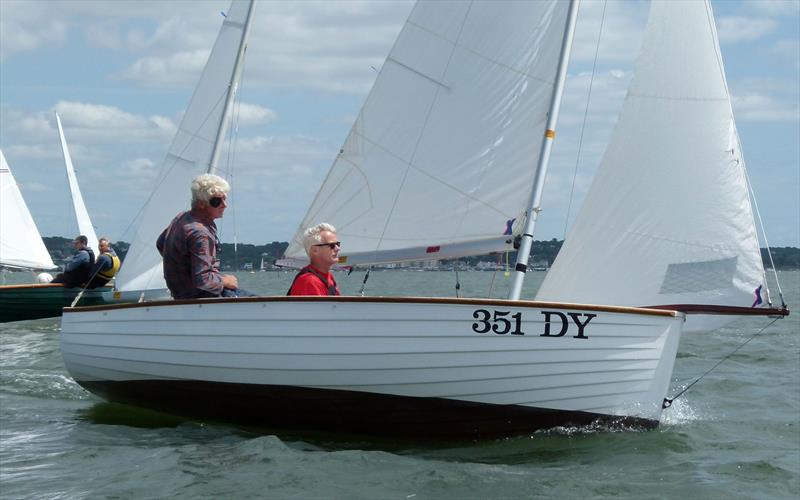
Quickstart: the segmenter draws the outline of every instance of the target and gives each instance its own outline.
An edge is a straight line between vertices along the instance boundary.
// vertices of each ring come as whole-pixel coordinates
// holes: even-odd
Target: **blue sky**
[[[147,196],[215,38],[228,0],[105,1],[49,0],[22,1],[4,0],[0,2],[0,143],[42,235],[72,237],[78,230],[71,209],[53,112],[59,111],[88,209],[99,234],[128,241],[132,237],[130,224]],[[243,85],[233,206],[222,223],[222,240],[262,244],[290,239],[343,141],[412,4],[407,1],[308,1],[298,2],[263,1],[258,4],[250,40]],[[743,150],[769,239],[772,246],[800,246],[800,0],[712,0]],[[569,200],[603,4],[600,0],[584,0],[544,201],[545,208],[535,235],[537,239],[563,238],[565,226],[574,216],[616,121],[646,21],[648,2],[641,0],[608,0],[571,209]]]

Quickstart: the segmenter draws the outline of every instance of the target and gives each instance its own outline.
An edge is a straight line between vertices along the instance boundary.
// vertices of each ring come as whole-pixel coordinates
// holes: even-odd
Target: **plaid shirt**
[[[175,299],[210,297],[219,297],[223,291],[222,277],[219,268],[220,263],[217,257],[217,229],[213,220],[204,219],[191,210],[177,215],[159,237],[155,244],[163,258],[163,272],[168,288]]]

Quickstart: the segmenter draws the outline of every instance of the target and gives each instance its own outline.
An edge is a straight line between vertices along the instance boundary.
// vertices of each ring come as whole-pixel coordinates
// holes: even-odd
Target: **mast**
[[[241,66],[244,54],[246,50],[252,18],[255,6],[255,0],[249,0],[250,2],[247,15],[244,24],[243,34],[240,43],[232,73],[227,93],[223,111],[213,147],[210,161],[208,166],[207,173],[216,174],[217,165],[221,151],[221,146],[230,121],[229,118],[234,99],[238,89],[241,72]],[[223,23],[229,23],[227,19]]]
[[[555,86],[550,105],[545,133],[542,141],[541,150],[527,211],[526,223],[522,235],[515,268],[508,300],[519,300],[532,245],[534,228],[538,214],[541,209],[541,202],[547,168],[555,134],[555,129],[563,93],[577,18],[577,14],[580,0],[570,0],[570,4],[559,61]]]

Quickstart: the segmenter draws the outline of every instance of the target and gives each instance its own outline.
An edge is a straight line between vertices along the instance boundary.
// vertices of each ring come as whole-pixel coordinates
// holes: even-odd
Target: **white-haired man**
[[[303,239],[304,247],[310,259],[310,264],[299,271],[294,280],[287,295],[341,295],[333,275],[330,271],[334,264],[338,263],[338,256],[341,244],[337,239],[336,230],[331,224],[321,223],[305,230]]]
[[[163,258],[163,272],[168,287],[174,299],[185,299],[211,297],[253,295],[238,288],[238,281],[235,275],[222,275],[220,271],[220,263],[217,257],[218,245],[217,228],[214,220],[222,217],[227,206],[227,197],[230,187],[226,180],[213,174],[203,174],[193,179],[191,186],[192,199],[191,210],[178,214],[158,238],[156,245]]]

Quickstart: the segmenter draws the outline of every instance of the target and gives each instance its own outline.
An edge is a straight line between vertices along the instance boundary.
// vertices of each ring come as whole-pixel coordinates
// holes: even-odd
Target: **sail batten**
[[[552,0],[537,2],[417,2],[394,44],[341,150],[285,253],[287,259],[305,260],[301,234],[305,228],[324,221],[335,225],[343,243],[341,255],[369,264],[443,258],[424,252],[430,246],[455,246],[454,257],[487,253],[484,241],[500,241],[489,251],[502,251],[509,234],[519,232],[539,153],[536,139],[544,134],[548,103],[552,95],[568,2]]]

